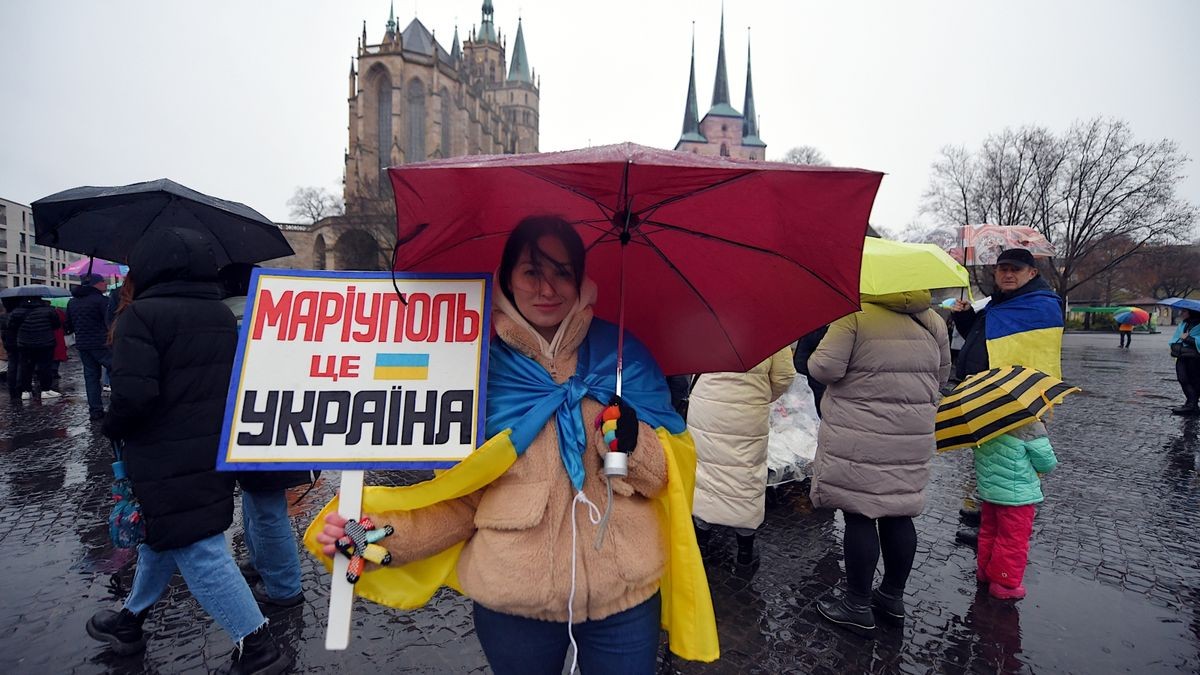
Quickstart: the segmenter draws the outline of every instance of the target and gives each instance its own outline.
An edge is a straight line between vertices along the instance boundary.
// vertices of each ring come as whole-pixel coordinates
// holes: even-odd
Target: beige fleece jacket
[[[499,479],[471,495],[416,511],[373,514],[375,521],[392,525],[397,533],[388,539],[395,562],[418,560],[466,540],[456,571],[465,594],[489,609],[540,620],[567,621],[571,583],[572,507],[575,492],[559,457],[555,421],[552,417],[530,446]],[[594,545],[598,527],[590,521],[586,505],[576,504],[573,515],[577,524],[574,621],[599,620],[642,603],[658,590],[665,563],[665,542],[653,500],[666,486],[667,470],[663,448],[652,428],[641,422],[637,448],[629,457],[629,476],[613,479],[614,501],[611,520],[599,551]],[[592,308],[584,307],[566,320],[551,358],[544,353],[545,344],[528,327],[499,310],[492,316],[498,339],[537,361],[561,384],[574,374],[578,349],[592,321]],[[584,461],[584,495],[603,510],[607,500],[603,471],[603,438],[591,423],[605,406],[589,397],[582,402],[582,415],[589,435]]]

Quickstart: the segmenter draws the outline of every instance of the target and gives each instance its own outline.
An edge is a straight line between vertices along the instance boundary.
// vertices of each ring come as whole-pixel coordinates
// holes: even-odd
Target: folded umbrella
[[[61,249],[113,260],[125,260],[134,245],[147,230],[157,227],[170,226],[193,229],[202,233],[211,241],[219,266],[233,262],[254,263],[289,255],[294,252],[277,226],[264,216],[246,205],[209,196],[166,179],[113,187],[77,187],[34,201],[32,205],[37,243]]]
[[[859,289],[863,294],[878,295],[928,289],[969,287],[969,278],[967,270],[935,244],[905,243],[867,236],[864,246]]]
[[[938,452],[976,446],[1041,417],[1066,396],[1080,390],[1040,371],[1022,366],[1007,366],[976,374],[961,383],[941,401],[935,420],[935,434]]]

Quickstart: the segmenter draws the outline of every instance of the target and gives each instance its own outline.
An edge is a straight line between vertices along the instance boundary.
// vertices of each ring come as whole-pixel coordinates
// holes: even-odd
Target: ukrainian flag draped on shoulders
[[[1022,365],[1061,379],[1061,350],[1064,325],[1061,300],[1039,276],[1029,283],[1038,285],[1033,289],[991,304],[986,309],[985,337],[989,364],[992,369],[1012,365]]]
[[[561,384],[555,383],[541,365],[495,338],[489,349],[486,433],[489,439],[465,460],[421,484],[399,487],[365,487],[363,497],[363,513],[416,509],[467,495],[498,479],[529,446],[551,417],[555,418],[563,466],[577,490],[583,485],[584,472],[582,460],[587,438],[580,403],[585,396],[607,404],[615,394],[618,329],[612,324],[595,318],[579,348],[576,374]],[[665,378],[644,346],[627,334],[624,345],[622,396],[642,420],[655,430],[665,451],[668,471],[668,486],[655,501],[668,559],[662,581],[662,627],[668,631],[671,652],[688,660],[713,661],[719,657],[716,625],[706,576],[695,538],[691,515],[696,460],[694,445],[683,421],[671,406]],[[355,587],[356,594],[384,605],[405,609],[422,607],[442,585],[461,591],[455,569],[465,541],[428,558],[403,565],[381,567],[365,573]],[[336,498],[319,513],[304,535],[307,548],[330,568],[332,563],[315,540],[327,513],[336,510]]]

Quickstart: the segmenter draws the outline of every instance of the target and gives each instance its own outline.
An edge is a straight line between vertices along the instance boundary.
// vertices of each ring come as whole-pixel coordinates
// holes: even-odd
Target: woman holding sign
[[[584,274],[585,249],[580,237],[568,223],[556,217],[534,217],[522,221],[508,239],[499,267],[493,320],[496,332],[489,355],[487,437],[510,430],[517,458],[497,479],[466,496],[415,510],[365,514],[377,530],[392,527],[396,533],[381,542],[391,553],[393,567],[420,560],[461,545],[456,568],[458,585],[474,602],[475,627],[485,654],[495,673],[561,673],[570,644],[576,646],[574,657],[586,673],[653,673],[658,649],[661,601],[659,590],[665,567],[667,539],[655,500],[668,486],[668,458],[656,427],[681,434],[685,426],[672,407],[664,378],[648,352],[629,335],[624,342],[622,398],[614,397],[617,327],[592,317],[597,288]],[[336,542],[347,534],[346,520],[332,512],[317,537],[326,555],[334,555]],[[626,454],[627,476],[605,476],[605,456],[611,449]]]

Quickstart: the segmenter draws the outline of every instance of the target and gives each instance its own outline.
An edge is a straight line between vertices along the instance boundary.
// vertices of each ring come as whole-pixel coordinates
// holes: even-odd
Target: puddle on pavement
[[[1022,661],[1050,672],[1176,672],[1177,668],[1188,666],[1188,657],[1195,657],[1193,628],[1200,627],[1200,618],[1150,604],[1143,596],[1067,575],[1036,572],[1027,579],[1029,596],[1015,605],[1021,615],[1008,619],[1017,623],[1002,632],[1023,655]],[[1060,636],[1070,635],[1069,644]]]

